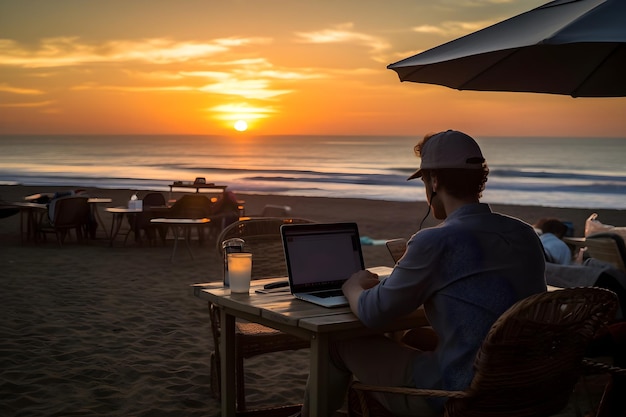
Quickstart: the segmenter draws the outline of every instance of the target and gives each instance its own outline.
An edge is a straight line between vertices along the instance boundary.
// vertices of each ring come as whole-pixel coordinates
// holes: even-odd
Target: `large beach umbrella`
[[[626,0],[556,0],[517,16],[387,66],[397,72],[401,80],[442,85],[461,90],[506,91],[562,94],[574,97],[626,97]]]

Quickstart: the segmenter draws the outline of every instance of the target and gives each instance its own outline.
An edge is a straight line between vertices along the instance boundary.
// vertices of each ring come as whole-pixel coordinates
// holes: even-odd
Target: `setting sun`
[[[247,130],[248,126],[247,122],[243,120],[239,120],[235,122],[234,126],[235,130],[242,132]]]

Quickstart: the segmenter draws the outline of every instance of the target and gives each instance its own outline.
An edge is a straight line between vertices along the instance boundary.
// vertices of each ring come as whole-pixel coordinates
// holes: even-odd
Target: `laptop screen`
[[[328,224],[312,223],[310,224],[297,224],[283,225],[281,230],[290,284],[292,292],[299,292],[337,288],[354,273],[364,268],[363,259],[358,230],[356,223],[334,223]]]

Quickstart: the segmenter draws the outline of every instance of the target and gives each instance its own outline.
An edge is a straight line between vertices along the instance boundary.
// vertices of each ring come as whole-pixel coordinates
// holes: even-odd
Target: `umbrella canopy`
[[[535,92],[569,95],[573,97],[626,97],[626,0],[557,0],[486,28],[387,66],[397,72],[400,80],[442,85],[461,90]]]

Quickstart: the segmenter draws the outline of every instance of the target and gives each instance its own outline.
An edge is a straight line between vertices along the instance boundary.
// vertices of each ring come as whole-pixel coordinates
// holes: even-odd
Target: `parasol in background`
[[[556,0],[491,26],[392,64],[387,67],[397,72],[401,81],[407,81],[441,85],[461,90],[528,92],[560,94],[575,97],[626,97],[626,0]]]

